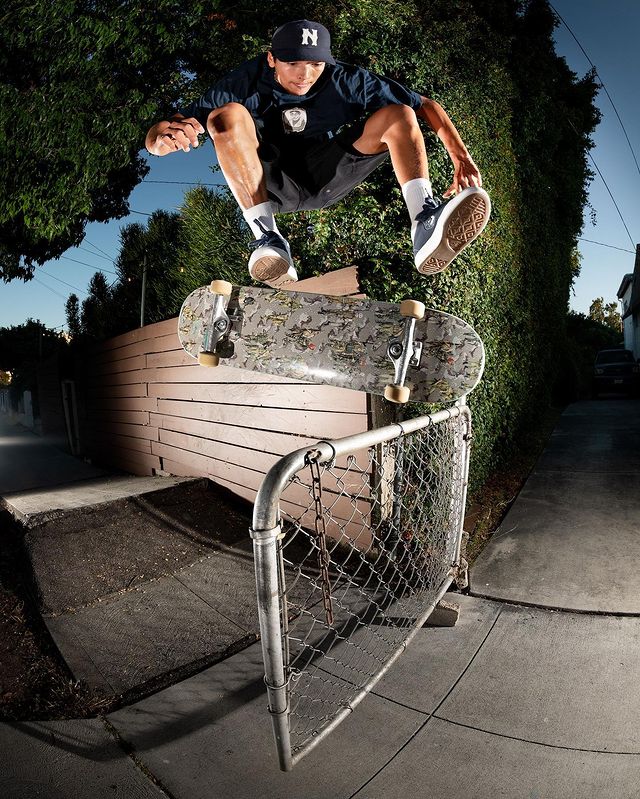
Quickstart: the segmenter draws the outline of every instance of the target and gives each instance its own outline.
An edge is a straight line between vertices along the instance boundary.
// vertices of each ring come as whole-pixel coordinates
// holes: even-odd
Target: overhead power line
[[[106,260],[113,264],[114,263],[113,259],[105,255],[102,255],[79,245],[77,249],[90,254],[94,257],[103,258],[101,259]]]
[[[108,255],[105,251],[99,248],[85,237],[84,242],[88,244],[106,257],[113,262],[114,259],[109,256]]]
[[[31,278],[36,282],[43,286],[56,295],[64,300],[67,300],[67,297],[63,295],[54,289],[49,286],[45,283],[36,277]]]
[[[558,19],[565,27],[576,43],[593,69],[599,81],[601,87],[609,100],[619,122],[624,134],[639,174],[640,174],[640,166],[634,150],[626,130],[619,113],[607,88],[598,72],[597,68],[571,29],[566,22],[560,15],[550,2],[549,4],[552,11]]]
[[[635,247],[635,243],[623,216],[613,194],[602,173],[590,152],[588,152],[588,155],[604,184],[608,192],[625,229],[631,243],[632,247]]]
[[[71,261],[78,264],[83,265],[96,270],[97,271],[105,272],[110,274],[117,275],[116,271],[106,269],[84,262],[71,258],[68,256],[60,256],[61,261],[63,259]]]
[[[49,278],[53,279],[60,283],[65,285],[72,289],[81,293],[88,293],[84,289],[80,289],[55,276],[45,272],[40,271],[40,274],[43,274]]]
[[[579,237],[579,241],[583,241],[600,246],[628,253],[635,254],[635,251],[600,242],[595,241],[585,238]]]
[[[152,180],[145,179],[141,182],[146,183],[164,184],[177,185],[198,186],[213,187],[217,188],[224,184],[218,183],[188,182],[184,181]]]
[[[629,229],[612,192],[590,151],[586,150],[587,154],[594,166],[604,185],[608,192],[625,229],[632,245],[635,249],[635,243],[630,233]],[[576,129],[571,119],[567,117],[567,121],[577,137],[580,135]]]

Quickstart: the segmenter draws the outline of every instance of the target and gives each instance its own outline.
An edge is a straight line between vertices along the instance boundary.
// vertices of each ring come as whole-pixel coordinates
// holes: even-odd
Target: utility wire
[[[113,261],[113,257],[112,259],[104,250],[102,250],[95,245],[86,238],[83,241],[91,246],[110,260]]]
[[[640,166],[625,127],[611,96],[598,72],[597,68],[586,52],[584,48],[568,25],[550,2],[549,4],[550,8],[557,18],[566,28],[582,52],[593,69],[599,81],[601,86],[610,102],[613,109],[617,117],[631,151],[638,172],[640,175]]]
[[[115,275],[118,275],[115,271],[97,267],[94,265],[71,258],[68,256],[60,256],[60,259],[68,260],[78,264],[83,265],[96,270],[96,271],[100,271]]]
[[[55,276],[45,272],[40,273],[48,277],[57,281],[58,282],[67,286],[75,291],[82,293],[88,293],[84,289],[80,289]]]
[[[113,264],[114,263],[113,259],[105,255],[102,255],[98,253],[78,245],[77,249],[90,254],[94,257],[99,257],[103,259],[108,261]]]
[[[36,282],[48,289],[50,291],[58,296],[64,300],[67,300],[67,297],[61,294],[57,291],[48,286],[48,285],[40,280],[36,277],[31,278]]]
[[[602,173],[589,150],[586,150],[587,155],[593,164],[596,170],[608,192],[630,240],[635,253],[635,243],[631,235],[628,227],[613,194],[610,189]],[[567,117],[567,121],[578,138],[580,136],[573,123],[570,118]]]
[[[217,188],[224,184],[218,183],[188,182],[184,181],[151,180],[145,179],[141,182],[145,183],[166,184],[177,185],[200,186],[211,187],[215,187]]]
[[[587,242],[612,249],[617,250],[628,253],[635,254],[635,251],[600,242],[594,241],[586,238],[578,237],[580,241],[583,241]]]
[[[590,152],[586,151],[588,155],[604,184],[618,213],[619,216],[630,240],[631,244],[635,252],[635,243],[613,194],[610,189],[599,168]]]

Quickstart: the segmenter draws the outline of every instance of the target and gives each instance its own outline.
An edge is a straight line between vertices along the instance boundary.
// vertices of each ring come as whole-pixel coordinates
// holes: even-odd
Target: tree
[[[623,328],[622,323],[622,319],[616,302],[604,303],[604,298],[598,297],[591,303],[589,311],[588,318],[607,326],[616,331],[621,332]]]
[[[67,300],[65,305],[65,309],[68,332],[72,339],[76,339],[80,336],[82,331],[79,300],[76,294],[71,294]]]
[[[334,52],[344,61],[356,63],[393,78],[440,102],[450,115],[479,166],[493,203],[493,216],[483,236],[442,273],[426,281],[414,270],[406,209],[389,166],[377,170],[366,183],[337,206],[325,210],[287,215],[278,226],[288,235],[301,276],[354,264],[358,267],[361,285],[370,297],[392,301],[412,297],[462,317],[475,327],[486,344],[487,364],[482,382],[470,397],[477,432],[473,463],[474,481],[511,450],[519,430],[533,422],[549,402],[566,342],[566,317],[571,285],[580,265],[575,255],[589,180],[588,150],[600,115],[594,104],[598,86],[592,72],[579,79],[555,52],[553,37],[556,19],[546,0],[395,0],[348,0],[336,4],[310,0],[302,6],[289,0],[225,0],[220,3],[215,66],[226,66],[257,54],[268,41],[265,18],[274,25],[296,17],[320,18],[332,32]],[[450,185],[451,162],[435,136],[425,131],[432,183],[437,192]],[[208,77],[205,54],[198,75]]]
[[[227,190],[215,190],[199,187],[187,192],[181,209],[182,227],[182,237],[179,250],[179,259],[184,269],[177,274],[176,286],[173,295],[173,307],[178,310],[187,293],[201,285],[205,285],[213,279],[223,279],[240,285],[247,281],[248,246],[251,236],[235,201]]]
[[[589,309],[588,318],[589,318],[602,324],[604,324],[605,317],[604,306],[604,299],[601,297],[595,299],[591,304]]]
[[[109,287],[103,273],[95,273],[89,287],[89,295],[80,308],[77,296],[71,293],[66,303],[67,323],[71,337],[85,337],[99,340],[125,332],[139,326],[143,277],[144,269],[147,273],[145,293],[145,325],[177,315],[184,296],[177,286],[182,285],[183,266],[179,256],[183,224],[179,214],[157,211],[151,215],[146,225],[135,223],[123,227],[120,233],[120,249],[115,265],[119,280]]]
[[[160,114],[177,105],[192,77],[183,60],[194,44],[192,30],[199,22],[201,29],[212,28],[207,18],[217,3],[211,0],[185,5],[175,0],[57,0],[53,4],[46,0],[10,0],[4,4],[0,40],[0,138],[3,150],[0,160],[0,277],[7,281],[17,276],[28,280],[33,274],[35,265],[62,254],[66,249],[81,242],[87,222],[120,218],[128,213],[127,196],[149,169],[139,154],[147,128]]]
[[[19,369],[26,363],[45,359],[55,352],[61,344],[62,340],[58,332],[48,328],[41,322],[30,318],[24,323],[20,325],[0,328],[0,369],[12,372]]]
[[[102,340],[112,334],[113,324],[111,309],[112,292],[103,273],[97,271],[90,280],[88,288],[88,297],[83,301],[81,311],[81,329],[83,334],[93,339]]]
[[[66,350],[67,342],[61,334],[54,330],[48,328],[38,320],[28,319],[23,325],[0,328],[0,384],[9,386],[11,401],[15,406],[24,391],[32,391],[35,412],[38,408],[37,385],[37,375],[38,363]],[[8,383],[6,376],[9,372]]]
[[[143,270],[147,271],[145,295],[145,324],[150,324],[178,314],[180,303],[176,307],[175,290],[180,281],[180,271],[182,267],[179,254],[183,223],[179,214],[156,210],[145,225],[136,223],[123,227],[120,234],[120,250],[115,264],[119,279],[113,290],[113,305],[114,323],[119,333],[139,326],[142,288]]]
[[[567,317],[566,336],[564,345],[557,354],[559,363],[558,380],[555,388],[557,397],[561,401],[574,401],[579,398],[589,396],[592,384],[594,359],[599,350],[617,346],[620,340],[620,334],[605,323],[581,313],[569,312]]]

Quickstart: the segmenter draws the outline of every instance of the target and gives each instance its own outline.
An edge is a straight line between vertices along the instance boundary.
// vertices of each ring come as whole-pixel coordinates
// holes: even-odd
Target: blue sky
[[[0,326],[20,324],[30,317],[39,319],[48,326],[62,329],[66,324],[64,306],[69,293],[75,292],[82,300],[86,295],[87,284],[96,270],[103,270],[109,282],[115,280],[113,261],[119,249],[119,231],[123,225],[145,220],[147,214],[158,208],[177,209],[188,186],[173,181],[212,183],[221,181],[208,169],[213,161],[213,148],[209,144],[190,153],[150,159],[151,170],[146,180],[133,191],[130,201],[131,215],[123,220],[88,225],[83,245],[68,251],[60,260],[50,262],[36,271],[37,281],[0,284]],[[592,300],[601,296],[608,302],[616,301],[616,293],[624,274],[633,271],[635,244],[640,242],[640,173],[616,115],[605,93],[601,92],[596,101],[604,116],[594,136],[596,145],[592,155],[622,214],[623,222],[602,179],[597,175],[590,189],[590,202],[596,214],[595,226],[591,220],[591,208],[585,209],[585,223],[579,247],[582,255],[582,271],[575,285],[569,307],[586,313]],[[640,162],[640,112],[637,83],[640,72],[640,3],[636,0],[553,0],[553,6],[567,24],[594,64],[620,115],[636,157]],[[584,75],[591,65],[567,29],[561,25],[556,32],[557,51],[578,75]]]

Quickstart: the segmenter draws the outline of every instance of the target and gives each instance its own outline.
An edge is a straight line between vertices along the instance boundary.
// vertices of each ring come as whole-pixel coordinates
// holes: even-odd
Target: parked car
[[[594,397],[603,392],[625,392],[631,394],[637,394],[640,387],[640,368],[631,351],[622,349],[607,349],[598,352],[595,362],[593,380],[593,393]]]

